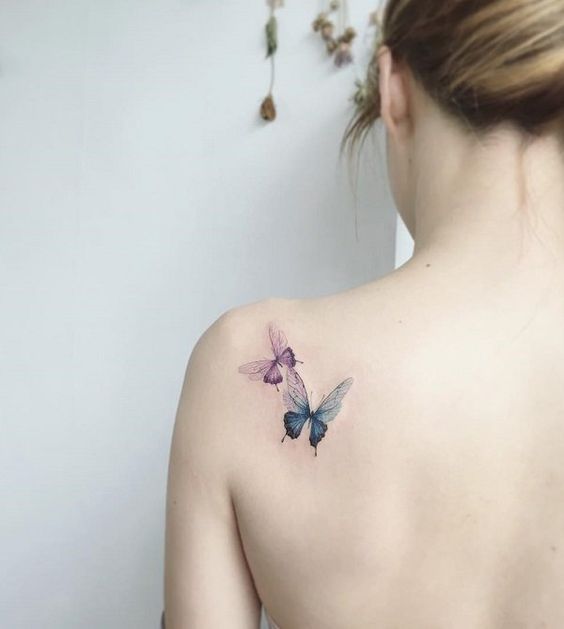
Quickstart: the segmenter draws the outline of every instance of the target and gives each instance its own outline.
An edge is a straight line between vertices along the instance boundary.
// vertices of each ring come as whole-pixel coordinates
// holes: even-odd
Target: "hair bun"
[[[502,122],[512,122],[528,134],[540,133],[548,125],[564,118],[564,5],[562,0],[417,0],[390,0],[385,9],[382,24],[381,42],[390,48],[395,59],[404,60],[425,90],[443,110],[477,131],[486,130]],[[369,66],[367,81],[367,96],[363,105],[359,106],[344,135],[341,148],[348,144],[355,145],[380,116],[380,101],[377,84],[369,74],[375,71]],[[371,65],[376,62],[376,49]]]

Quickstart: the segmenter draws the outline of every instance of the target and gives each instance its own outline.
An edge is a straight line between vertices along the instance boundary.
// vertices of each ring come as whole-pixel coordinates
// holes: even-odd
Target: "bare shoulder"
[[[188,378],[198,380],[201,386],[207,390],[214,389],[214,399],[219,402],[228,397],[234,402],[241,390],[239,386],[241,380],[238,369],[242,361],[258,362],[272,357],[270,353],[272,342],[268,333],[272,328],[283,329],[284,325],[295,325],[297,321],[303,320],[304,307],[301,301],[275,298],[235,307],[228,310],[219,317],[202,333],[191,354],[186,374],[185,387]],[[254,355],[255,361],[250,360]]]
[[[249,448],[253,431],[257,427],[254,419],[271,391],[276,389],[277,379],[271,374],[272,386],[255,389],[256,395],[249,395],[249,390],[243,385],[253,380],[264,380],[266,361],[274,362],[273,343],[277,343],[281,353],[287,348],[282,330],[285,325],[295,325],[299,319],[300,301],[284,299],[269,299],[237,307],[225,312],[203,332],[194,347],[189,358],[180,395],[175,424],[175,444],[185,450],[185,454],[200,465],[227,466],[236,466],[239,455]],[[242,374],[240,368],[246,364],[254,365],[255,373]],[[269,332],[275,328],[281,330],[279,339],[272,339]]]
[[[278,298],[271,298],[235,307],[226,311],[211,324],[201,335],[194,349],[193,355],[209,357],[209,354],[221,346],[223,352],[236,352],[245,346],[248,341],[249,336],[257,327],[267,321],[279,319],[285,317],[294,317],[298,311],[303,310],[303,301]]]
[[[404,289],[405,279],[396,271],[373,282],[344,291],[316,298],[300,299],[272,298],[232,308],[222,314],[201,336],[195,348],[195,355],[200,355],[209,360],[220,348],[224,359],[227,352],[236,357],[252,346],[254,340],[267,331],[270,325],[291,330],[313,339],[317,336],[321,337],[331,332],[336,332],[334,337],[326,339],[328,344],[334,343],[348,334],[354,335],[353,327],[358,327],[359,322],[365,321],[368,315],[372,322],[385,324],[388,316],[395,317],[394,306],[402,307],[402,301],[406,293]],[[378,326],[372,326],[370,331],[374,334],[378,332]],[[219,364],[226,365],[226,360]]]

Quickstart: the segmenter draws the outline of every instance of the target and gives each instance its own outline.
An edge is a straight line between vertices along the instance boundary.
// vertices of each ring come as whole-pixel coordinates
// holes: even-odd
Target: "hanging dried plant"
[[[357,107],[362,107],[365,103],[367,99],[368,95],[368,87],[365,81],[362,81],[356,78],[355,82],[356,90],[353,95],[352,99]]]
[[[266,121],[271,121],[275,120],[276,116],[276,110],[274,102],[271,94],[269,94],[263,101],[260,108],[260,113],[262,118]]]
[[[335,64],[339,67],[352,62],[353,58],[351,45],[356,35],[355,29],[350,26],[345,27],[339,36],[335,37],[336,24],[329,19],[329,15],[334,12],[338,12],[339,23],[342,28],[347,19],[347,0],[331,0],[328,9],[320,12],[312,23],[312,28],[314,32],[319,32],[325,44],[326,49],[329,55],[335,54]]]
[[[267,52],[266,57],[268,57],[275,54],[278,46],[277,29],[277,22],[276,18],[274,14],[272,14],[269,19],[265,27],[267,44]]]
[[[350,48],[350,43],[342,42],[338,44],[335,54],[334,62],[337,67],[341,67],[348,64],[352,62],[353,60],[352,54]]]
[[[333,55],[335,65],[340,68],[353,62],[352,44],[357,36],[356,30],[351,26],[346,26],[348,19],[348,9],[347,0],[330,0],[326,5],[326,10],[320,12],[311,25],[314,32],[319,33],[329,55]],[[278,51],[278,23],[274,11],[284,6],[284,0],[265,0],[271,14],[265,26],[266,42],[266,58],[270,58],[271,64],[271,78],[270,87],[266,97],[262,101],[260,107],[260,114],[263,120],[272,121],[276,119],[277,113],[273,95],[275,72],[275,57]],[[369,81],[361,81],[357,79],[355,83],[356,89],[352,99],[359,108],[365,103],[370,91]],[[383,18],[384,8],[369,13],[369,25],[381,28]],[[336,14],[336,22],[330,18],[331,13]]]
[[[365,111],[370,100],[376,101],[378,97],[379,70],[377,53],[383,41],[383,9],[369,13],[368,26],[376,28],[372,40],[372,49],[370,59],[363,80],[355,79],[355,91],[349,100],[353,100],[359,113]]]
[[[272,93],[275,79],[275,58],[278,48],[278,25],[274,10],[284,6],[284,0],[266,0],[266,3],[269,8],[270,16],[265,26],[266,44],[266,58],[270,58],[271,64],[271,75],[270,86],[267,95],[261,103],[260,110],[260,115],[263,120],[268,121],[273,121],[276,117],[276,109]]]

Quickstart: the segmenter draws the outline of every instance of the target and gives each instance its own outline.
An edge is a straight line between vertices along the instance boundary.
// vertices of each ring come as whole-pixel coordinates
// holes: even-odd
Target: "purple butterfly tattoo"
[[[248,375],[250,380],[262,380],[268,384],[274,385],[279,392],[278,386],[283,380],[280,367],[284,366],[289,369],[293,369],[298,362],[303,362],[297,360],[293,351],[288,345],[286,337],[282,331],[277,329],[271,324],[269,327],[269,335],[274,358],[255,361],[247,363],[239,367],[238,372]]]

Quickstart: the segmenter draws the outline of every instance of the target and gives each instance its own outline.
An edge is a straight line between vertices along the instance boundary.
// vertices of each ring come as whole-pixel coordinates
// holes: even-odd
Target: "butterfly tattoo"
[[[353,382],[353,378],[348,378],[342,382],[330,393],[323,399],[315,411],[311,409],[304,383],[302,379],[295,369],[291,368],[287,373],[287,388],[283,394],[283,401],[288,410],[284,416],[284,425],[286,432],[282,439],[282,443],[287,435],[292,439],[298,438],[306,421],[309,421],[310,434],[309,439],[310,444],[315,450],[315,456],[317,456],[317,447],[327,431],[327,424],[335,418],[341,409],[342,400],[350,388]]]
[[[243,374],[247,374],[251,380],[262,380],[268,384],[274,385],[279,392],[278,386],[283,380],[280,367],[284,366],[290,369],[294,368],[297,362],[303,362],[296,359],[293,351],[288,345],[287,339],[283,332],[277,329],[271,324],[269,327],[269,335],[274,358],[255,361],[247,363],[239,367],[238,371]]]

